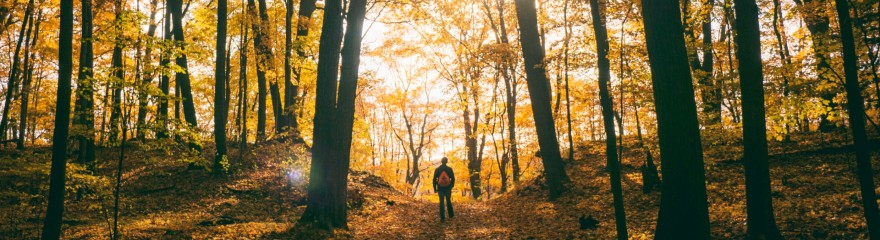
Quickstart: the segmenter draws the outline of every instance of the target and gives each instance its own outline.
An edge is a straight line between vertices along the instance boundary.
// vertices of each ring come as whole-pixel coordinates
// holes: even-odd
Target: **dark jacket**
[[[433,180],[433,186],[435,190],[435,191],[440,190],[450,190],[454,187],[455,181],[455,176],[453,171],[452,168],[444,164],[440,166],[435,170]],[[443,187],[439,186],[438,184],[438,180],[440,176],[441,172],[442,172],[445,171],[450,178],[451,181],[449,186]]]

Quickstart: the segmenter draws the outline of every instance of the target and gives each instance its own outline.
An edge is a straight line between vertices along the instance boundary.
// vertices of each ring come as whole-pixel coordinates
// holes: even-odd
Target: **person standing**
[[[433,187],[435,192],[438,193],[439,198],[440,220],[445,222],[445,213],[447,213],[444,208],[448,209],[448,216],[453,219],[454,215],[453,208],[451,202],[451,193],[455,183],[455,178],[454,173],[451,167],[447,166],[448,159],[444,156],[441,160],[441,166],[437,167],[434,173],[433,182]]]

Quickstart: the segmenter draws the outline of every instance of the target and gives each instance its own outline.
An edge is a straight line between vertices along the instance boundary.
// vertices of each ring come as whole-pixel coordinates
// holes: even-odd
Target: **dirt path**
[[[501,226],[499,217],[487,203],[453,203],[455,218],[447,218],[445,222],[440,222],[438,214],[439,209],[438,203],[429,201],[398,196],[390,196],[388,200],[380,202],[372,206],[365,207],[350,224],[351,230],[357,238],[374,239],[397,239],[401,238],[414,239],[460,239],[483,238],[497,238],[509,235],[510,229],[498,227]]]

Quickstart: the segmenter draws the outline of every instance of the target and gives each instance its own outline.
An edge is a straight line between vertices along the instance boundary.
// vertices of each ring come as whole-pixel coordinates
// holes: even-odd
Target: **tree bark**
[[[92,17],[92,0],[81,0],[81,31],[79,64],[73,126],[79,145],[78,157],[77,158],[79,163],[87,165],[89,169],[93,170],[93,163],[95,159],[94,133],[95,129],[94,124],[94,98],[93,61],[94,55],[92,34],[93,30]]]
[[[516,114],[517,96],[517,86],[515,65],[511,59],[505,62],[506,68],[503,72],[505,83],[506,108],[508,124],[508,135],[510,147],[510,158],[512,169],[512,175],[514,183],[518,183],[520,179],[520,169],[518,155],[516,124],[515,118]],[[504,0],[497,0],[497,8],[499,15],[499,23],[502,43],[509,46],[506,24],[504,16]]]
[[[517,17],[520,27],[520,38],[529,91],[542,160],[544,167],[544,176],[550,191],[549,198],[554,199],[559,196],[566,190],[566,186],[570,181],[566,173],[560,154],[555,125],[551,111],[549,82],[546,76],[544,60],[544,52],[540,43],[537,25],[537,15],[534,1],[526,0],[515,0]]]
[[[248,0],[247,2],[248,14],[253,21],[251,26],[254,33],[254,37],[253,42],[257,57],[257,63],[256,67],[258,86],[258,95],[257,102],[258,106],[257,113],[257,130],[256,141],[260,142],[266,139],[266,132],[265,128],[266,123],[267,93],[266,84],[267,82],[265,70],[265,59],[263,46],[264,36],[260,27],[260,23],[254,0]]]
[[[170,74],[168,70],[170,66],[170,60],[171,56],[170,51],[164,50],[161,57],[160,64],[162,70],[162,74],[160,78],[159,87],[162,94],[158,99],[157,118],[158,125],[157,138],[162,139],[168,137],[167,127],[169,118],[168,107],[169,109],[170,87]],[[168,6],[168,0],[166,4],[163,34],[163,41],[167,43],[172,40],[171,19],[171,12]]]
[[[36,55],[31,51],[37,44],[39,36],[39,29],[42,16],[41,15],[34,18],[33,16],[31,25],[34,29],[29,29],[28,32],[30,42],[26,44],[25,50],[24,67],[26,72],[23,80],[20,99],[21,99],[19,122],[18,137],[16,143],[16,148],[20,150],[24,149],[25,135],[28,123],[27,119],[29,104],[29,95],[31,91],[31,84],[34,68],[31,61]]]
[[[871,148],[868,144],[865,128],[865,111],[864,102],[858,80],[858,68],[857,63],[858,57],[856,53],[848,2],[844,0],[835,0],[840,27],[841,37],[843,48],[843,54],[846,92],[850,126],[856,151],[857,172],[863,207],[869,235],[871,239],[880,239],[880,213],[876,199],[875,184],[873,180],[873,170],[871,160]]]
[[[187,58],[186,54],[181,54],[176,59],[176,64],[184,70],[176,73],[176,83],[179,88],[182,100],[182,104],[184,117],[189,126],[194,130],[198,128],[191,87],[189,76],[189,69],[187,65]],[[182,0],[168,0],[171,12],[173,24],[172,31],[176,44],[180,44],[181,49],[185,48],[185,39],[183,29],[182,20],[183,16],[182,11]],[[199,143],[191,142],[190,145],[200,150]]]
[[[342,5],[340,0],[327,0],[325,8],[324,23],[320,42],[316,99],[314,138],[309,187],[309,197],[307,207],[300,220],[302,222],[311,222],[322,228],[332,229],[337,228],[347,228],[346,195],[354,114],[358,76],[358,69],[361,44],[361,33],[366,10],[366,0],[352,0],[349,7],[345,40],[345,48],[341,50],[343,56],[337,100],[337,75],[339,67],[339,53],[342,34]]]
[[[226,67],[227,63],[226,54],[227,20],[227,0],[217,0],[217,27],[216,46],[214,107],[214,135],[217,151],[214,161],[213,169],[215,173],[222,173],[224,169],[223,162],[227,157],[226,134],[226,124],[228,119],[227,114],[228,114],[226,94],[226,86],[227,80]]]
[[[694,89],[690,72],[678,5],[676,0],[647,0],[642,2],[642,14],[644,18],[646,41],[652,76],[658,124],[658,134],[662,161],[661,165],[663,176],[661,201],[655,235],[657,239],[709,239],[709,221],[702,150],[694,96]]]
[[[49,195],[42,233],[42,239],[60,239],[61,235],[62,218],[64,209],[64,203],[66,172],[66,152],[67,146],[71,104],[70,105],[71,89],[72,65],[73,15],[73,1],[60,1],[60,19],[59,32],[58,85],[56,99],[56,112],[54,122],[52,153],[52,162],[50,172]]]
[[[124,9],[123,0],[115,0],[115,9],[114,32],[114,45],[111,62],[111,70],[113,78],[111,78],[110,83],[112,94],[112,99],[111,108],[109,136],[108,141],[112,143],[118,140],[120,124],[122,112],[121,104],[124,84],[125,80],[123,65],[123,28],[121,25],[123,24],[122,15]],[[106,93],[110,95],[111,93]]]
[[[608,53],[609,47],[607,30],[605,24],[605,18],[600,5],[599,0],[589,0],[593,28],[596,36],[597,56],[597,63],[599,71],[598,81],[599,85],[599,92],[606,138],[606,146],[607,166],[610,176],[611,187],[613,196],[616,227],[617,231],[617,238],[623,240],[628,239],[625,210],[623,202],[620,169],[620,161],[616,147],[616,136],[614,126],[613,100],[609,93],[610,69],[610,62],[608,58]]]
[[[772,203],[766,129],[766,121],[761,53],[760,32],[758,17],[758,8],[755,0],[735,0],[736,27],[737,57],[739,65],[742,96],[744,165],[746,185],[747,221],[749,239],[783,239],[775,223]]]
[[[239,85],[240,89],[239,96],[239,117],[240,121],[238,127],[240,128],[239,132],[240,136],[239,149],[239,161],[243,161],[245,157],[244,153],[247,148],[248,135],[247,122],[248,102],[247,104],[248,94],[247,68],[248,62],[247,52],[248,30],[245,23],[247,19],[241,22],[240,30],[242,33],[241,40],[239,44]],[[246,14],[244,18],[248,18]]]
[[[293,7],[292,0],[287,0],[287,6],[286,33],[285,37],[286,41],[285,54],[285,101],[284,103],[285,125],[296,140],[300,138],[298,122],[295,109],[299,87],[302,76],[301,69],[302,63],[297,64],[295,72],[292,72],[294,68],[291,62],[291,54],[294,43],[291,35]],[[316,8],[316,0],[304,0],[300,2],[298,13],[297,28],[295,37],[298,43],[296,49],[298,61],[304,61],[306,56],[305,50],[302,46],[304,39],[308,36],[311,23],[311,16]],[[291,74],[296,74],[296,83],[291,81]]]

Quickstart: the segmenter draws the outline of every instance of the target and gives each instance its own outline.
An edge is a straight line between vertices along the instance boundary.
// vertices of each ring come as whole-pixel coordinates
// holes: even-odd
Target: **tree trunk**
[[[110,80],[110,84],[112,93],[112,99],[111,108],[109,137],[108,141],[112,143],[118,140],[120,124],[122,112],[121,104],[125,79],[123,65],[123,28],[122,26],[123,22],[122,15],[124,8],[122,0],[115,0],[114,44],[111,63],[112,64],[111,71],[113,76]]]
[[[257,57],[257,62],[256,67],[258,86],[258,93],[257,126],[257,132],[256,141],[260,142],[266,139],[266,135],[265,127],[266,123],[266,110],[267,104],[266,100],[267,94],[266,84],[265,61],[264,50],[262,49],[264,38],[265,37],[261,31],[256,8],[254,0],[247,0],[247,7],[248,15],[252,22],[251,27],[254,33],[254,37],[253,42]]]
[[[242,31],[241,40],[239,44],[239,84],[240,88],[239,97],[240,104],[239,107],[240,121],[238,127],[240,128],[239,132],[240,136],[239,149],[239,161],[243,161],[245,156],[245,152],[247,148],[248,134],[247,127],[248,117],[247,119],[248,105],[247,100],[249,95],[248,94],[247,68],[248,62],[247,53],[248,29],[245,24],[246,19],[240,24],[240,31]],[[244,18],[248,18],[246,14]]]
[[[189,126],[194,130],[198,128],[198,127],[194,105],[194,101],[191,88],[189,76],[189,69],[187,65],[187,57],[184,53],[176,58],[176,64],[184,71],[176,73],[176,85],[178,86],[181,97],[184,117]],[[182,22],[183,15],[182,10],[182,0],[168,0],[171,11],[173,26],[172,32],[176,43],[181,45],[181,51],[185,46],[185,40]],[[190,145],[200,151],[199,143],[191,142]]]
[[[473,116],[475,121],[471,124],[471,114],[468,106],[466,106],[463,113],[465,133],[465,146],[467,150],[467,157],[468,163],[467,165],[469,173],[469,181],[471,186],[472,198],[477,199],[482,195],[480,176],[482,159],[478,155],[477,133],[476,133],[480,117],[479,109],[475,107]]]
[[[647,0],[642,2],[642,13],[644,20],[647,47],[652,76],[658,124],[658,134],[662,161],[661,165],[663,176],[661,201],[655,235],[657,239],[709,239],[709,221],[704,168],[694,92],[678,5],[676,0]]]
[[[82,0],[81,3],[81,38],[78,76],[73,125],[75,134],[79,143],[78,162],[82,164],[86,164],[90,170],[94,170],[93,163],[95,159],[94,126],[94,102],[93,57],[94,59],[92,34],[93,30],[92,19],[92,0]]]
[[[285,37],[286,41],[285,54],[285,94],[284,113],[288,116],[285,116],[285,125],[296,140],[300,138],[298,123],[295,109],[299,87],[302,78],[301,71],[302,63],[296,65],[296,71],[292,73],[294,67],[291,65],[291,53],[294,43],[291,35],[293,6],[292,0],[287,0],[287,6],[286,33]],[[298,43],[296,49],[298,62],[305,60],[306,54],[304,49],[301,45],[308,35],[311,22],[311,17],[316,8],[316,0],[304,0],[300,2],[298,13],[296,39]],[[291,81],[291,75],[296,73],[296,83]]]
[[[605,24],[605,18],[601,10],[599,0],[590,0],[590,8],[593,28],[596,36],[597,56],[597,63],[599,71],[598,81],[599,85],[599,92],[606,138],[606,146],[607,166],[610,176],[611,187],[613,196],[616,227],[617,231],[617,238],[623,240],[628,239],[625,210],[623,201],[620,170],[620,161],[616,147],[616,136],[614,126],[613,101],[610,95],[608,87],[610,79],[610,62],[608,58],[608,53],[609,47],[607,30]]]
[[[226,125],[228,118],[226,91],[227,76],[226,71],[226,52],[227,22],[227,0],[217,0],[217,26],[216,47],[214,107],[214,135],[217,151],[214,161],[213,169],[215,173],[221,173],[224,169],[224,161],[227,157],[226,134]]]
[[[766,130],[766,121],[761,53],[760,32],[758,17],[758,9],[755,0],[735,0],[736,27],[737,57],[739,65],[742,96],[744,164],[746,185],[747,218],[748,234],[751,239],[783,239],[775,223],[771,193]]]
[[[168,113],[170,93],[170,75],[167,71],[170,66],[171,51],[163,50],[160,62],[162,70],[162,74],[160,78],[159,87],[162,94],[158,99],[157,118],[158,125],[157,138],[162,139],[168,137],[167,127],[169,118]],[[171,19],[171,13],[167,3],[170,1],[166,1],[166,5],[163,35],[163,41],[167,43],[172,40]]]
[[[569,0],[566,0],[565,6],[564,17],[565,28],[564,47],[564,81],[566,108],[567,138],[568,142],[568,161],[574,160],[574,149],[572,133],[571,108],[570,94],[569,77],[569,48],[571,35],[571,31],[567,16],[567,12],[569,3]],[[607,35],[606,40],[607,42]],[[607,48],[606,51],[607,54]]]
[[[35,18],[32,17],[31,27],[35,25],[32,30],[29,28],[28,33],[30,42],[26,44],[25,50],[24,67],[26,72],[22,86],[20,99],[21,99],[18,135],[16,143],[16,148],[20,150],[24,149],[25,135],[27,128],[27,120],[29,104],[29,95],[31,91],[31,84],[34,68],[31,61],[36,55],[32,52],[32,48],[36,47],[39,37],[39,29],[42,16],[41,15]]]
[[[871,147],[869,146],[865,130],[865,111],[864,102],[858,80],[858,68],[857,63],[858,57],[855,51],[854,35],[852,29],[852,25],[849,13],[849,2],[842,0],[835,0],[840,27],[842,44],[843,44],[843,53],[845,76],[845,84],[847,95],[847,104],[849,111],[849,120],[856,151],[856,158],[857,164],[856,169],[859,182],[865,218],[868,226],[868,232],[871,239],[876,239],[880,238],[880,213],[876,199],[875,185],[873,179],[873,173],[870,153]]]
[[[56,102],[55,127],[53,131],[52,158],[47,208],[42,231],[42,239],[60,239],[62,231],[62,217],[64,209],[64,203],[66,172],[66,154],[70,116],[70,108],[72,65],[73,15],[73,1],[60,1],[59,45],[58,62],[58,84]]]
[[[320,42],[316,99],[313,157],[311,164],[308,205],[300,220],[302,222],[311,222],[322,228],[332,229],[337,228],[347,228],[346,196],[347,178],[350,160],[351,136],[354,116],[358,69],[361,44],[361,34],[366,8],[366,0],[352,0],[349,8],[345,41],[345,47],[342,51],[343,58],[339,83],[338,95],[339,99],[337,104],[337,75],[339,67],[339,53],[342,34],[342,5],[340,0],[327,0],[325,8],[324,23]]]
[[[517,16],[520,27],[520,38],[525,68],[532,107],[544,170],[544,176],[550,191],[549,198],[554,199],[559,196],[566,190],[566,186],[570,181],[566,173],[560,154],[555,125],[551,111],[549,82],[546,76],[544,60],[544,52],[539,38],[537,24],[537,16],[534,1],[526,0],[515,0]]]
[[[518,150],[516,136],[516,123],[515,118],[516,114],[517,94],[516,71],[514,65],[513,60],[507,60],[504,65],[505,69],[501,72],[504,78],[505,86],[506,108],[508,128],[508,137],[510,152],[510,160],[512,168],[512,175],[514,183],[518,183],[520,179],[520,171],[518,155]],[[499,16],[500,38],[502,44],[509,46],[509,42],[507,34],[507,29],[504,14],[504,0],[498,0],[496,5]]]

